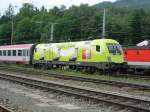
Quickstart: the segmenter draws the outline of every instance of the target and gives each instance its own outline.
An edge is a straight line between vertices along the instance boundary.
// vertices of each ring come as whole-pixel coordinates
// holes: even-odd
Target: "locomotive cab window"
[[[2,51],[0,51],[0,56],[2,56]]]
[[[116,52],[120,54],[122,53],[122,49],[120,45],[118,44],[113,45],[116,47]]]
[[[109,53],[114,53],[112,54],[116,53],[115,50],[114,46],[112,45],[114,44],[107,44],[107,47],[109,51]]]
[[[96,51],[99,52],[100,52],[100,46],[98,45],[96,45]]]

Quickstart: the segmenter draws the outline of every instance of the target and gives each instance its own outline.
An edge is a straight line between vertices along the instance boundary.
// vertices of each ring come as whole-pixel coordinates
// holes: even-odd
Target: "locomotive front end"
[[[102,63],[102,69],[104,69],[115,70],[124,68],[126,64],[125,64],[123,56],[123,51],[121,46],[117,41],[110,39],[100,39],[96,41],[95,40],[95,45],[98,46],[99,44],[101,51],[100,53],[99,51],[99,54],[96,59],[96,61],[100,63],[101,65]]]

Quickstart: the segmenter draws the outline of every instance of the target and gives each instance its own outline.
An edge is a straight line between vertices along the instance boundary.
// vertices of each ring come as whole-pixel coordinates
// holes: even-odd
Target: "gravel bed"
[[[128,87],[119,87],[113,86],[102,84],[96,84],[88,82],[84,82],[71,80],[66,80],[50,77],[46,76],[42,75],[44,76],[38,75],[30,75],[21,73],[13,72],[8,72],[0,70],[0,72],[10,73],[18,75],[22,75],[36,77],[42,79],[53,80],[51,81],[60,82],[66,84],[81,86],[86,87],[94,88],[100,90],[104,90],[108,91],[117,92],[124,94],[128,94],[132,95],[141,96],[150,97],[150,91],[143,90],[139,90]]]
[[[5,98],[7,99],[0,97],[0,105],[1,105],[6,108],[15,112],[19,112],[20,111],[20,107],[16,105],[13,105],[13,103],[11,103],[9,99]],[[1,112],[1,111],[0,110],[0,112]]]
[[[130,111],[117,108],[113,106],[102,103],[95,103],[88,101],[87,101],[73,97],[67,96],[63,94],[51,92],[52,91],[43,91],[36,88],[27,87],[9,82],[7,81],[0,80],[0,99],[2,99],[2,103],[5,104],[9,105],[7,106],[14,110],[14,112],[130,112]]]

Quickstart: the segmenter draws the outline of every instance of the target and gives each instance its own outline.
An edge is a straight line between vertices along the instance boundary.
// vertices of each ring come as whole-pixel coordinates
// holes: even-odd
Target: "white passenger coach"
[[[26,63],[28,64],[31,60],[31,49],[33,45],[34,44],[22,44],[18,45],[8,45],[0,46],[0,62],[11,62],[22,63]]]

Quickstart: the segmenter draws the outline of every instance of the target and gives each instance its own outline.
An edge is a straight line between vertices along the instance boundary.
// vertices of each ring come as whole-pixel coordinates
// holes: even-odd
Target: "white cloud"
[[[64,5],[68,7],[74,5],[80,5],[82,3],[88,3],[89,5],[93,5],[97,3],[99,3],[103,1],[116,1],[114,0],[4,0],[6,1],[1,1],[0,6],[0,11],[3,13],[7,8],[10,3],[14,6],[18,6],[18,8],[22,6],[23,3],[32,3],[39,8],[42,6],[44,6],[48,9],[53,8],[55,6],[59,6]]]

